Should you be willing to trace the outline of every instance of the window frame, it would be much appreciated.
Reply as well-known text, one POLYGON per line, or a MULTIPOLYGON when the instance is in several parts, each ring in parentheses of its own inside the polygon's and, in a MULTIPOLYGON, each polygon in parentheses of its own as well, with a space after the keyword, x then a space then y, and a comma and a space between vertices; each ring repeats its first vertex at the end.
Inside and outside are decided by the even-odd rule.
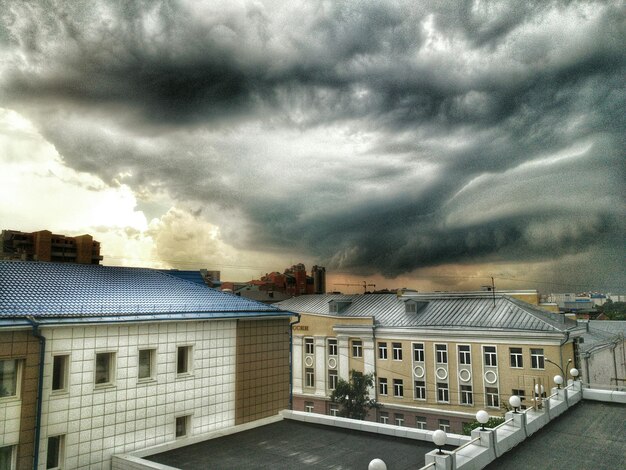
POLYGON ((12 470, 16 469, 17 457, 17 445, 13 444, 14 445, 4 445, 0 446, 0 449, 8 449, 10 453, 9 457, 10 465, 9 469, 12 470))
POLYGON ((352 357, 355 358, 362 358, 363 356, 363 344, 362 340, 358 339, 358 340, 351 340, 352 357))
POLYGON ((379 391, 379 395, 388 396, 388 382, 387 378, 383 377, 378 378, 379 391))
POLYGON ((438 382, 436 383, 437 393, 437 403, 450 403, 449 388, 449 384, 445 382, 438 382))
POLYGON ((95 352, 94 365, 94 383, 95 387, 107 387, 115 385, 116 377, 116 352, 110 351, 95 352), (98 381, 98 356, 107 356, 109 357, 107 370, 108 369, 106 381, 98 381))
POLYGON ((387 360, 388 358, 388 353, 387 342, 378 342, 378 358, 381 360, 387 360))
POLYGON ((436 364, 448 364, 448 345, 439 343, 434 345, 435 351, 435 356, 436 364), (443 346, 443 349, 438 348, 443 346))
MULTIPOLYGON (((5 362, 7 363, 12 361, 14 362, 13 385, 12 389, 13 393, 0 396, 0 401, 12 400, 21 397, 21 390, 23 359, 9 358, 7 359, 1 359, 0 362, 5 362)), ((4 366, 0 369, 4 374, 4 366)), ((3 379, 0 383, 1 384, 5 382, 3 379)))
POLYGON ((304 404, 304 411, 308 413, 313 413, 314 411, 314 402, 309 401, 305 401, 304 404))
POLYGON ((511 368, 522 369, 523 367, 523 349, 520 347, 509 347, 510 365, 511 368))
POLYGON ((425 380, 414 380, 414 399, 419 400, 426 400, 426 384, 425 380), (418 394, 418 390, 422 392, 418 394))
POLYGON ((439 418, 438 421, 438 429, 442 430, 447 433, 449 433, 451 428, 450 421, 449 419, 439 418))
POLYGON ((524 401, 526 400, 525 389, 512 389, 512 395, 517 395, 520 399, 521 404, 520 408, 523 409, 527 409, 526 405, 524 405, 524 401))
POLYGON ((425 347, 424 343, 413 343, 413 358, 414 362, 425 362, 425 347))
POLYGON ((58 435, 48 436, 47 440, 46 459, 46 463, 45 470, 55 470, 64 468, 65 454, 65 434, 58 435), (56 465, 50 466, 50 456, 51 440, 56 440, 57 444, 56 451, 56 465))
POLYGON ((338 354, 338 344, 337 339, 331 338, 332 339, 328 339, 327 343, 328 349, 328 355, 331 356, 337 356, 338 354))
POLYGON ((329 405, 329 416, 337 417, 339 413, 339 409, 337 405, 336 404, 333 404, 329 405))
POLYGON ((530 348, 531 362, 531 369, 538 370, 545 370, 545 350, 542 348, 530 348), (541 351, 541 353, 537 353, 534 351, 541 351), (541 362, 541 368, 539 366, 541 362))
POLYGON ((402 349, 402 343, 398 342, 393 342, 392 345, 393 360, 396 361, 402 361, 403 356, 402 349))
POLYGON ((314 342, 314 338, 310 337, 305 337, 304 340, 305 354, 311 355, 314 354, 315 348, 314 342))
POLYGON ((337 370, 328 370, 328 389, 331 390, 335 390, 337 386, 338 380, 338 374, 337 370))
POLYGON ((137 358, 137 378, 138 382, 143 382, 155 380, 156 362, 157 352, 156 348, 142 348, 138 349, 137 358), (141 362, 141 358, 142 352, 146 351, 148 352, 149 362, 148 366, 149 372, 148 376, 140 376, 141 369, 142 367, 141 362))
POLYGON ((64 393, 68 391, 69 381, 69 374, 70 354, 54 354, 52 357, 52 367, 51 388, 51 392, 56 394, 60 393, 64 393), (57 366, 57 359, 61 359, 61 364, 60 379, 56 379, 58 370, 56 366, 57 366), (55 387, 55 383, 60 382, 60 385, 55 387))
POLYGON ((471 365, 471 346, 469 345, 459 345, 457 346, 458 350, 458 357, 459 365, 471 365), (466 349, 460 349, 462 348, 468 348, 466 349))
POLYGON ((379 422, 382 424, 389 424, 389 416, 388 412, 381 411, 379 414, 379 422))
POLYGON ((191 426, 192 415, 188 414, 189 415, 180 415, 175 417, 175 439, 180 439, 185 438, 190 436, 192 431, 191 426), (184 433, 179 433, 179 422, 181 422, 184 427, 184 433))
POLYGON ((393 382, 393 387, 394 397, 397 398, 404 398, 404 388, 403 379, 395 379, 394 377, 393 382))
POLYGON ((394 413, 394 422, 396 426, 404 426, 405 421, 405 417, 403 413, 394 413))
POLYGON ((473 393, 473 389, 472 385, 460 385, 460 404, 467 406, 474 406, 473 393))
POLYGON ((415 416, 415 427, 418 429, 426 430, 427 428, 427 418, 423 416, 415 416))
POLYGON ((176 346, 176 372, 177 376, 190 376, 193 372, 193 345, 187 345, 183 344, 176 346), (185 353, 184 361, 185 365, 185 370, 180 370, 181 362, 181 350, 186 352, 185 353))
POLYGON ((500 408, 500 404, 499 391, 497 387, 485 387, 485 395, 486 397, 485 402, 485 406, 489 408, 500 408), (492 391, 495 390, 495 392, 492 391))
POLYGON ((305 370, 305 387, 308 388, 314 388, 315 386, 315 373, 314 368, 310 367, 306 367, 305 370))
POLYGON ((497 350, 496 346, 492 345, 483 345, 483 363, 485 367, 497 367, 498 365, 497 354, 497 350))

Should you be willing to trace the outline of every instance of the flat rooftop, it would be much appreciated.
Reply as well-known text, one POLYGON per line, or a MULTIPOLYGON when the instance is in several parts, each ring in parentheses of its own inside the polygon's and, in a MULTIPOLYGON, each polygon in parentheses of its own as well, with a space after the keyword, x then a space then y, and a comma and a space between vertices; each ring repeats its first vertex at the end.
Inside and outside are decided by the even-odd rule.
POLYGON ((182 470, 213 469, 328 469, 343 470, 356 469, 360 470, 367 469, 369 462, 376 457, 386 462, 389 469, 417 469, 425 464, 425 454, 436 447, 430 442, 387 436, 378 434, 285 419, 281 421, 238 433, 194 444, 143 458, 148 460, 178 468, 182 470))
POLYGON ((626 468, 626 406, 620 404, 583 400, 513 449, 484 468, 488 470, 505 469, 509 470, 546 469, 592 469, 597 470, 626 468))

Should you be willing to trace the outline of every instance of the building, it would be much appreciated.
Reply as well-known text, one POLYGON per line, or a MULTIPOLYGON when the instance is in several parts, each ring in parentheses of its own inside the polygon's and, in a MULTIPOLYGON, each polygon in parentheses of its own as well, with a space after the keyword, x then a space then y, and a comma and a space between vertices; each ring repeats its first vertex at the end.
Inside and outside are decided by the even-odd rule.
POLYGON ((50 468, 87 469, 110 468, 112 455, 222 429, 274 415, 289 405, 289 345, 291 313, 263 304, 230 295, 158 270, 42 262, 0 261, 0 461, 11 469, 50 468))
POLYGON ((88 234, 72 237, 52 233, 46 230, 29 233, 11 230, 3 230, 1 234, 2 239, 0 247, 0 260, 46 261, 85 264, 98 264, 103 258, 100 254, 100 243, 94 240, 92 236, 88 234))
POLYGON ((375 374, 376 386, 370 393, 382 407, 370 413, 369 420, 425 429, 440 429, 460 433, 464 422, 472 421, 477 409, 486 408, 492 414, 502 413, 509 397, 514 394, 521 396, 524 407, 532 402, 535 385, 548 389, 555 374, 577 363, 577 341, 585 328, 559 314, 550 313, 512 297, 492 292, 473 293, 333 295, 300 296, 278 303, 278 307, 301 314, 300 322, 293 326, 293 409, 335 415, 339 408, 329 400, 338 379, 348 380, 351 370, 375 374))
POLYGON ((320 266, 313 266, 310 277, 307 274, 305 264, 300 263, 286 269, 283 273, 275 272, 268 273, 259 280, 253 280, 246 282, 225 282, 221 283, 221 289, 235 294, 236 295, 267 303, 275 303, 295 296, 315 294, 323 294, 326 290, 326 277, 325 268, 320 266))
POLYGON ((626 390, 626 321, 596 320, 591 320, 583 323, 586 327, 586 331, 582 336, 582 341, 579 348, 580 352, 584 379, 587 383, 595 387, 610 387, 619 390, 626 390))

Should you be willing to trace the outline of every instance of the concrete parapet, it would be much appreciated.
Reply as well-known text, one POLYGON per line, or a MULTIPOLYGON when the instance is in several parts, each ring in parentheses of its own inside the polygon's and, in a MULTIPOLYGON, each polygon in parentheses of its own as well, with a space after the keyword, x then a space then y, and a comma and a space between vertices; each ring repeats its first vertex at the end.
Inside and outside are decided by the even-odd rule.
POLYGON ((622 403, 626 403, 626 392, 620 391, 602 390, 596 389, 592 389, 582 388, 582 398, 590 400, 608 402, 622 403))

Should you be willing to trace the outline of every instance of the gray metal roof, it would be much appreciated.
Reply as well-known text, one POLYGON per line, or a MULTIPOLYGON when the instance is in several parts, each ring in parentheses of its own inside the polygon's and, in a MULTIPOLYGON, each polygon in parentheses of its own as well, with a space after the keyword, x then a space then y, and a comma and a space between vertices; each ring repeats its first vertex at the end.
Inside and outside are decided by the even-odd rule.
POLYGON ((407 295, 399 297, 394 294, 339 295, 333 294, 300 296, 274 304, 280 308, 300 313, 308 313, 346 317, 374 317, 376 325, 384 327, 421 328, 433 327, 523 330, 551 332, 562 332, 576 327, 576 322, 568 319, 561 315, 545 311, 526 303, 505 295, 495 295, 495 308, 493 294, 463 296, 458 294, 450 295, 433 293, 429 294, 407 295), (339 313, 329 313, 329 305, 331 301, 351 302, 339 313), (414 301, 419 304, 416 313, 408 313, 406 309, 406 301, 414 301))
POLYGON ((618 341, 623 341, 626 334, 626 321, 606 321, 592 320, 587 323, 588 327, 587 331, 581 336, 584 338, 584 342, 579 345, 582 352, 588 352, 597 349, 601 349, 618 341))
POLYGON ((44 319, 57 318, 106 317, 112 321, 130 321, 138 317, 155 319, 216 318, 243 316, 264 316, 289 315, 272 306, 218 291, 197 283, 185 280, 162 271, 150 269, 57 263, 10 261, 0 261, 0 326, 11 324, 10 319, 30 315, 44 319))

